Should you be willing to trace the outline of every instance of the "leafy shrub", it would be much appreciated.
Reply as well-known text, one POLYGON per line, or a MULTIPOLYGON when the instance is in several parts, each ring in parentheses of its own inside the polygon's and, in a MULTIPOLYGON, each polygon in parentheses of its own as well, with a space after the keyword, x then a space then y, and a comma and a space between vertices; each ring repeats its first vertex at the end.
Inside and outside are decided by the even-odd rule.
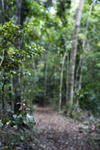
POLYGON ((30 110, 31 109, 25 106, 27 105, 23 104, 24 105, 21 105, 20 109, 20 113, 16 114, 13 114, 12 112, 12 116, 9 117, 9 114, 8 117, 2 117, 2 119, 0 121, 0 127, 6 126, 10 126, 16 129, 23 128, 23 127, 28 128, 33 128, 36 123, 34 117, 34 116, 29 114, 30 110))

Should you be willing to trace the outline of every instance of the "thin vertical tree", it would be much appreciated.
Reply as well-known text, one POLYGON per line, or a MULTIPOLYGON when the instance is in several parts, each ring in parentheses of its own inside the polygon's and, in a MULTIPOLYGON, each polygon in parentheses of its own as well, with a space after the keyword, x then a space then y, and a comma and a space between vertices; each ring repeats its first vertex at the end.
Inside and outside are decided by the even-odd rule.
MULTIPOLYGON (((19 112, 19 110, 21 102, 21 96, 20 81, 20 66, 19 63, 16 67, 17 74, 14 78, 14 89, 15 93, 14 108, 14 112, 17 113, 19 112)), ((22 0, 16 0, 16 25, 20 25, 21 23, 21 18, 22 4, 22 0)), ((21 48, 21 39, 19 39, 21 38, 17 39, 16 46, 16 48, 20 50, 21 48)))
POLYGON ((60 83, 59 96, 59 111, 61 111, 62 101, 62 94, 63 82, 63 78, 64 66, 67 54, 67 41, 65 37, 64 36, 65 44, 65 51, 62 61, 61 71, 60 78, 60 83))
MULTIPOLYGON (((96 2, 96 0, 94 0, 90 6, 89 11, 89 17, 88 15, 86 26, 84 30, 84 39, 82 39, 82 54, 80 56, 79 67, 78 65, 77 73, 79 76, 78 87, 77 86, 78 90, 79 91, 80 91, 82 86, 83 70, 83 66, 84 62, 85 54, 87 47, 86 48, 87 42, 87 31, 89 24, 89 20, 92 10, 92 9, 96 2), (80 75, 79 72, 79 71, 80 69, 80 75)), ((78 76, 78 75, 77 76, 76 74, 76 78, 78 76)))
POLYGON ((75 68, 76 58, 77 52, 78 38, 78 34, 80 30, 80 25, 82 14, 82 10, 84 2, 84 0, 80 0, 79 3, 78 9, 76 15, 75 23, 75 27, 73 37, 72 44, 72 48, 70 52, 70 58, 69 67, 68 80, 68 84, 67 91, 68 89, 67 96, 67 101, 69 101, 70 107, 68 112, 70 112, 73 105, 74 99, 74 85, 75 81, 74 83, 75 72, 75 68))
POLYGON ((5 17, 4 12, 4 0, 0 0, 1 10, 1 22, 3 26, 4 24, 5 17))
MULTIPOLYGON (((2 109, 5 110, 5 86, 6 82, 4 73, 3 71, 2 77, 2 81, 3 83, 1 92, 2 94, 2 109)), ((1 20, 0 20, 3 27, 5 19, 4 5, 4 0, 0 0, 1 12, 1 20)), ((2 53, 2 58, 0 62, 0 67, 2 65, 4 58, 4 54, 5 56, 4 49, 2 53)))

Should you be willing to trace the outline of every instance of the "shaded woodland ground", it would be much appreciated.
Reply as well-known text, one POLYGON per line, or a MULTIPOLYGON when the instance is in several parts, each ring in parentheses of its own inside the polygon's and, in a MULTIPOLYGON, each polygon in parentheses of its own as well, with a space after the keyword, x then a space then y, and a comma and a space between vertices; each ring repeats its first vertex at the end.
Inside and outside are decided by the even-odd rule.
POLYGON ((90 128, 89 126, 74 120, 70 118, 66 118, 64 115, 60 114, 53 110, 49 107, 46 107, 42 108, 38 108, 38 112, 36 113, 35 114, 35 118, 37 123, 36 127, 38 128, 40 132, 40 136, 38 140, 39 140, 40 144, 40 146, 44 148, 44 150, 99 150, 99 147, 95 147, 95 143, 93 141, 93 137, 89 136, 88 132, 85 131, 88 129, 92 129, 92 125, 90 128))
POLYGON ((98 135, 96 132, 96 130, 95 123, 90 124, 90 123, 76 121, 73 119, 66 117, 62 114, 61 114, 54 110, 50 107, 37 107, 36 110, 36 112, 34 112, 34 116, 36 123, 36 124, 33 129, 29 129, 23 126, 23 127, 19 129, 15 129, 10 127, 6 125, 1 129, 0 130, 0 150, 99 150, 100 148, 96 140, 94 139, 96 139, 98 135))

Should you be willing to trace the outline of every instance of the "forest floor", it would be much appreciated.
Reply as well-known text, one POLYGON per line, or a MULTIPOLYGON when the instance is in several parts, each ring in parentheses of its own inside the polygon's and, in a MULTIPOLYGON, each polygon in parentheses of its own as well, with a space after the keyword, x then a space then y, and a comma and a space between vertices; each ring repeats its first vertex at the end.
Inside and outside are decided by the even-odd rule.
MULTIPOLYGON (((14 128, 8 125, 3 126, 5 127, 0 128, 0 150, 100 150, 100 147, 96 146, 98 145, 93 138, 98 136, 94 133, 95 129, 93 124, 86 124, 82 122, 79 122, 73 119, 67 117, 62 114, 55 111, 50 107, 37 107, 35 112, 33 113, 34 119, 35 117, 36 125, 35 124, 34 128, 27 128, 23 126, 17 129, 14 128)), ((100 133, 99 135, 99 143, 100 145, 100 133)), ((100 130, 100 127, 99 130, 97 131, 99 134, 100 130)))
POLYGON ((59 112, 54 111, 49 107, 38 107, 37 110, 38 111, 34 114, 36 122, 36 128, 38 129, 39 133, 38 142, 39 146, 39 150, 43 149, 46 150, 100 150, 99 148, 95 146, 95 144, 90 136, 85 131, 90 127, 87 125, 82 124, 84 123, 80 123, 72 119, 68 118, 67 119, 64 115, 57 113, 59 112))

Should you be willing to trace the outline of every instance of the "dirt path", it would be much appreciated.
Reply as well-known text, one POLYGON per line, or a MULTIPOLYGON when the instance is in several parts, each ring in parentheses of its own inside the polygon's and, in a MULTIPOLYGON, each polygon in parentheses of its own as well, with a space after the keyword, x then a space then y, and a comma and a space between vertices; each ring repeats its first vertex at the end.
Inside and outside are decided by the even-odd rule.
POLYGON ((97 150, 95 147, 94 149, 92 145, 91 147, 87 141, 88 137, 87 137, 86 133, 80 132, 80 128, 83 129, 89 128, 87 126, 82 124, 82 123, 75 122, 75 121, 69 118, 64 117, 63 115, 59 114, 51 109, 51 108, 46 107, 48 108, 38 108, 38 110, 35 114, 35 119, 37 124, 36 126, 40 132, 38 140, 39 144, 39 150, 97 150))

